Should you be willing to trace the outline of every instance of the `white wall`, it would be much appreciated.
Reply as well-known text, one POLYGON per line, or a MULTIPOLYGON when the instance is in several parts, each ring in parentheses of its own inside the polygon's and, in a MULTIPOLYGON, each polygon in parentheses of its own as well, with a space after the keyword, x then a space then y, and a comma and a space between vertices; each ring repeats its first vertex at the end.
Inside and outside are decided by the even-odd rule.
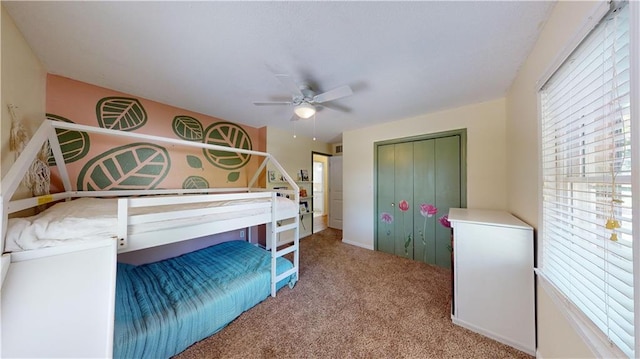
POLYGON ((310 177, 312 172, 312 151, 328 154, 331 154, 331 145, 320 141, 315 141, 311 138, 298 135, 296 138, 293 138, 293 132, 287 131, 272 127, 267 127, 266 151, 273 155, 294 179, 296 179, 296 173, 301 169, 307 169, 310 177))
MULTIPOLYGON (((597 2, 567 2, 561 1, 556 4, 550 17, 544 26, 536 44, 520 71, 507 95, 508 203, 509 210, 536 228, 538 227, 539 196, 538 143, 537 83, 553 64, 585 22, 592 9, 596 6, 597 2)), ((581 358, 594 357, 585 343, 572 328, 559 309, 542 287, 538 284, 537 293, 538 354, 542 358, 581 358)))
POLYGON ((467 207, 472 208, 507 209, 506 182, 506 113, 505 98, 492 101, 465 106, 449 110, 347 132, 343 133, 343 188, 344 192, 343 211, 343 241, 355 245, 370 249, 374 249, 374 208, 375 204, 374 179, 374 143, 380 141, 467 128, 467 207))
MULTIPOLYGON (((9 139, 11 127, 11 120, 7 105, 13 104, 19 107, 16 112, 27 128, 31 136, 45 117, 46 71, 24 38, 7 12, 2 5, 1 10, 1 108, 0 113, 2 117, 0 133, 0 140, 1 174, 3 178, 14 161, 14 153, 9 151, 9 139)), ((16 197, 30 197, 28 189, 20 187, 16 197)))
MULTIPOLYGON (((268 127, 266 137, 266 152, 272 154, 276 159, 293 178, 295 181, 297 178, 297 173, 302 169, 306 169, 310 177, 312 173, 312 152, 318 152, 327 154, 331 154, 331 145, 320 141, 315 141, 311 138, 298 135, 295 139, 292 132, 270 127, 268 127)), ((312 233, 312 215, 305 215, 303 218, 304 223, 300 227, 300 238, 304 237, 312 233)), ((311 194, 311 183, 305 186, 309 194, 311 194)), ((273 187, 272 183, 269 187, 273 187)), ((274 169, 270 166, 269 169, 274 169)))

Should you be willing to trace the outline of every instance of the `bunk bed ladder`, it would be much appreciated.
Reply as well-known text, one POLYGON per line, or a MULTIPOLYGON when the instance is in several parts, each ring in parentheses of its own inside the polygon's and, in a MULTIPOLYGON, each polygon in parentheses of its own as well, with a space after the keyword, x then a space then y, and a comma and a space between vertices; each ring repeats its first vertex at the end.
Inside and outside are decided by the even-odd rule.
MULTIPOLYGON (((272 207, 272 218, 270 235, 271 265, 271 296, 276 297, 276 286, 279 281, 291 275, 296 275, 290 284, 290 288, 298 280, 299 272, 299 218, 297 215, 293 218, 294 222, 277 226, 276 205, 272 206, 272 207), (292 268, 278 275, 277 272, 277 258, 282 257, 293 252, 294 259, 292 268), (287 231, 294 231, 294 240, 291 245, 280 250, 278 250, 277 242, 278 234, 287 231)), ((273 191, 272 196, 272 203, 275 203, 277 194, 273 191)))

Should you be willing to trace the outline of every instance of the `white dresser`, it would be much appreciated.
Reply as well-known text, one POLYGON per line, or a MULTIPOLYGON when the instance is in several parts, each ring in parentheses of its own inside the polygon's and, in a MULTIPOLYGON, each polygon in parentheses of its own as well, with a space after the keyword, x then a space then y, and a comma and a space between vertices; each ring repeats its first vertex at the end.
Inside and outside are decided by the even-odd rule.
POLYGON ((0 358, 108 358, 112 356, 113 346, 116 270, 116 240, 105 240, 47 248, 11 254, 11 263, 0 291, 0 358))
POLYGON ((504 211, 451 208, 448 215, 453 229, 453 286, 452 319, 454 323, 535 356, 535 307, 534 278, 534 251, 533 228, 509 213, 504 211))

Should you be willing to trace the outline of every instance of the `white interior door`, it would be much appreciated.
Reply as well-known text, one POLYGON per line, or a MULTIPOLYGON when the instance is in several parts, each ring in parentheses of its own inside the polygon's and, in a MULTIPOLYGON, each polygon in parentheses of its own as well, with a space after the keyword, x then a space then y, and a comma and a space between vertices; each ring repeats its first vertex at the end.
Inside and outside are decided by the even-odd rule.
POLYGON ((313 161, 313 207, 314 217, 321 216, 325 214, 325 162, 317 161, 313 161))
POLYGON ((342 229, 343 211, 343 181, 342 177, 343 173, 343 167, 342 156, 333 156, 329 158, 329 220, 328 226, 331 228, 342 229))

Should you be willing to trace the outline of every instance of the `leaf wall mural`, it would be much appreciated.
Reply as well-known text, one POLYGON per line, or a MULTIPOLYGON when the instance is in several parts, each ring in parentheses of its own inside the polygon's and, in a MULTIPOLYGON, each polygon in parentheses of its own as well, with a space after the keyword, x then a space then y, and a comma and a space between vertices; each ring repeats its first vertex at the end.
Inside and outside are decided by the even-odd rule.
POLYGON ((196 119, 189 116, 181 115, 173 118, 172 124, 172 128, 175 134, 180 138, 184 140, 195 141, 202 141, 203 137, 203 127, 201 123, 196 119))
MULTIPOLYGON (((222 146, 240 148, 250 150, 252 149, 252 144, 249 135, 239 126, 235 124, 227 122, 219 122, 211 125, 206 129, 204 137, 204 143, 222 146)), ((240 154, 232 152, 204 149, 203 152, 208 161, 217 167, 229 170, 237 169, 243 167, 249 162, 251 155, 245 154, 240 154)))
POLYGON ((187 155, 187 162, 189 166, 193 168, 198 169, 204 170, 202 162, 198 157, 191 155, 187 155))
POLYGON ((228 182, 235 182, 239 179, 240 175, 240 173, 238 172, 230 172, 227 177, 228 182))
MULTIPOLYGON (((72 163, 86 156, 89 150, 90 144, 89 135, 84 132, 62 129, 56 129, 56 132, 65 163, 72 163)), ((61 116, 47 113, 45 117, 49 120, 71 123, 75 122, 61 116)), ((55 159, 51 153, 48 159, 48 166, 56 166, 55 159)))
POLYGON ((95 157, 85 164, 79 174, 77 185, 78 190, 146 190, 155 188, 169 172, 170 166, 170 158, 166 148, 150 143, 134 143, 115 148, 95 157))
POLYGON ((105 97, 98 101, 96 108, 97 119, 100 127, 116 130, 131 131, 141 127, 147 122, 147 115, 145 110, 141 103, 136 98, 118 97, 105 97))
POLYGON ((185 179, 185 180, 182 185, 183 190, 184 189, 204 189, 209 188, 209 184, 207 180, 204 178, 200 176, 190 176, 185 179))
MULTIPOLYGON (((238 125, 225 120, 158 102, 50 74, 47 78, 47 98, 46 111, 50 119, 121 131, 127 131, 189 141, 195 144, 206 143, 250 149, 258 149, 260 134, 259 130, 250 126, 238 125)), ((239 155, 225 151, 206 151, 201 148, 167 144, 143 139, 126 139, 98 134, 86 134, 57 130, 58 135, 73 188, 87 189, 118 188, 128 185, 127 181, 109 173, 105 166, 109 163, 103 153, 133 143, 151 143, 163 146, 167 151, 171 169, 158 184, 150 184, 156 188, 168 188, 179 189, 188 176, 201 176, 212 186, 243 186, 253 174, 246 170, 258 167, 258 163, 249 155, 239 155), (101 155, 105 162, 98 166, 97 160, 101 155)), ((52 167, 55 191, 64 190, 58 169, 52 167)), ((141 181, 132 187, 146 188, 141 181)), ((145 179, 150 182, 156 182, 154 174, 152 179, 145 179)), ((116 161, 112 159, 112 167, 117 167, 116 161)), ((169 167, 168 160, 164 166, 169 167)), ((54 160, 50 158, 51 166, 54 160)))

